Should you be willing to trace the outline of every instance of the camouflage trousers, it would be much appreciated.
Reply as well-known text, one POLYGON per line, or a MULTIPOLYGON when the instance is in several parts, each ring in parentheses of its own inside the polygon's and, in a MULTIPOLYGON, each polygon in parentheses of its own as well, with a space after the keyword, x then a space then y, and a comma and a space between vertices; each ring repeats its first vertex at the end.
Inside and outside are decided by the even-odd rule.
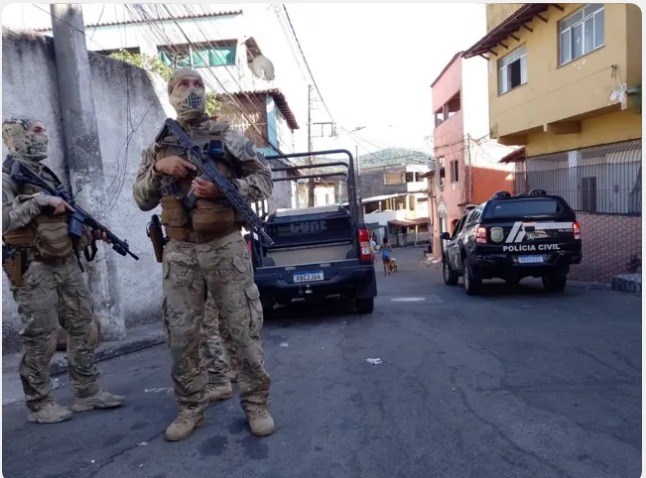
POLYGON ((56 348, 59 323, 68 333, 67 355, 69 367, 69 374, 74 396, 84 397, 94 394, 99 388, 97 383, 98 371, 94 363, 94 352, 98 339, 98 330, 92 319, 92 305, 89 292, 84 282, 75 257, 71 256, 53 263, 32 261, 23 277, 23 284, 19 287, 12 286, 13 296, 17 304, 22 326, 20 333, 23 345, 23 351, 19 371, 28 408, 36 411, 49 397, 52 387, 49 371, 50 362, 56 348))
MULTIPOLYGON (((233 356, 238 365, 238 380, 241 406, 246 410, 268 404, 270 378, 265 369, 260 332, 263 322, 262 310, 258 289, 253 280, 253 273, 248 249, 239 232, 203 244, 194 244, 181 241, 170 240, 165 249, 163 263, 163 279, 164 301, 163 306, 164 324, 172 358, 172 376, 177 402, 184 407, 205 406, 205 388, 206 376, 200 352, 203 328, 206 288, 213 298, 217 313, 207 317, 219 319, 230 333, 233 356)), ((213 331, 220 327, 207 324, 205 329, 213 331)))
POLYGON ((216 386, 228 384, 236 375, 239 367, 236 360, 235 350, 232 341, 230 333, 224 322, 219 319, 219 313, 215 301, 209 293, 206 298, 202 328, 202 337, 200 345, 203 367, 206 371, 208 375, 207 382, 216 386))

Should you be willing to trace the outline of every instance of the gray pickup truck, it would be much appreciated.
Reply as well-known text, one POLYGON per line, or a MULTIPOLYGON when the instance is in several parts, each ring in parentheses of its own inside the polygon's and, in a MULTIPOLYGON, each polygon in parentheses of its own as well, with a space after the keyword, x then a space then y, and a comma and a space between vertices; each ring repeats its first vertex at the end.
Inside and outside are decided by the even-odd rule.
MULTIPOLYGON (((248 235, 247 240, 252 253, 256 283, 259 289, 265 313, 270 313, 276 304, 285 305, 299 299, 315 302, 332 295, 354 299, 359 313, 371 313, 377 291, 375 273, 370 246, 370 233, 363 223, 357 198, 355 173, 352 155, 346 149, 268 156, 268 161, 313 156, 326 156, 324 160, 301 166, 275 167, 272 171, 300 170, 299 180, 331 176, 347 177, 348 202, 323 206, 278 210, 267 217, 263 228, 275 244, 269 246, 255 236, 248 235), (326 162, 326 158, 336 154, 347 154, 348 161, 326 162), (325 168, 340 170, 340 172, 322 173, 325 168)), ((274 178, 275 181, 290 180, 285 178, 274 178)))

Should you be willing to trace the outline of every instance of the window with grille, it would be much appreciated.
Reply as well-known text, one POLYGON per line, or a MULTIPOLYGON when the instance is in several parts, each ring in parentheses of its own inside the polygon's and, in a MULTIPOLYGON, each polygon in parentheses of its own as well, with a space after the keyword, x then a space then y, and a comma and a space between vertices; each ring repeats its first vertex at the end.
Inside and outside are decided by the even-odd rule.
POLYGON ((183 45, 167 45, 158 47, 158 58, 166 65, 172 68, 202 68, 222 66, 235 65, 236 51, 236 41, 228 41, 223 43, 213 44, 183 45))
POLYGON ((559 64, 563 65, 595 50, 604 45, 604 4, 588 4, 559 22, 559 64))

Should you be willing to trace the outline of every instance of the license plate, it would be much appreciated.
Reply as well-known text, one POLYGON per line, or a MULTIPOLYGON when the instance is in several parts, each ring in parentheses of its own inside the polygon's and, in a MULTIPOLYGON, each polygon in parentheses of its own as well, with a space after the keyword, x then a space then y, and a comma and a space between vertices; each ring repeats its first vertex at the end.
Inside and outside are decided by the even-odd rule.
POLYGON ((323 271, 315 271, 311 272, 307 272, 295 274, 293 275, 293 279, 294 283, 300 283, 307 282, 320 281, 324 280, 324 276, 323 271))
POLYGON ((543 256, 541 255, 531 255, 527 256, 518 256, 518 262, 523 264, 538 263, 543 263, 543 256))

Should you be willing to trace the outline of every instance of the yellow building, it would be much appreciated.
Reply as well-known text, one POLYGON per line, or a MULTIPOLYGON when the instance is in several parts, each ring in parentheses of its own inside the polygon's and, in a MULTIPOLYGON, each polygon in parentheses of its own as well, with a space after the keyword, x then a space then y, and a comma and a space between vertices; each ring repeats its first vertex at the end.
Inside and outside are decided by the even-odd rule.
POLYGON ((464 53, 465 58, 482 57, 488 62, 488 86, 490 134, 502 144, 523 146, 507 159, 516 162, 515 186, 520 192, 538 188, 564 197, 576 211, 583 229, 584 261, 576 269, 575 277, 586 279, 609 279, 612 275, 632 270, 641 259, 641 140, 642 133, 641 90, 642 53, 641 10, 635 4, 488 4, 487 9, 487 34, 464 53))

